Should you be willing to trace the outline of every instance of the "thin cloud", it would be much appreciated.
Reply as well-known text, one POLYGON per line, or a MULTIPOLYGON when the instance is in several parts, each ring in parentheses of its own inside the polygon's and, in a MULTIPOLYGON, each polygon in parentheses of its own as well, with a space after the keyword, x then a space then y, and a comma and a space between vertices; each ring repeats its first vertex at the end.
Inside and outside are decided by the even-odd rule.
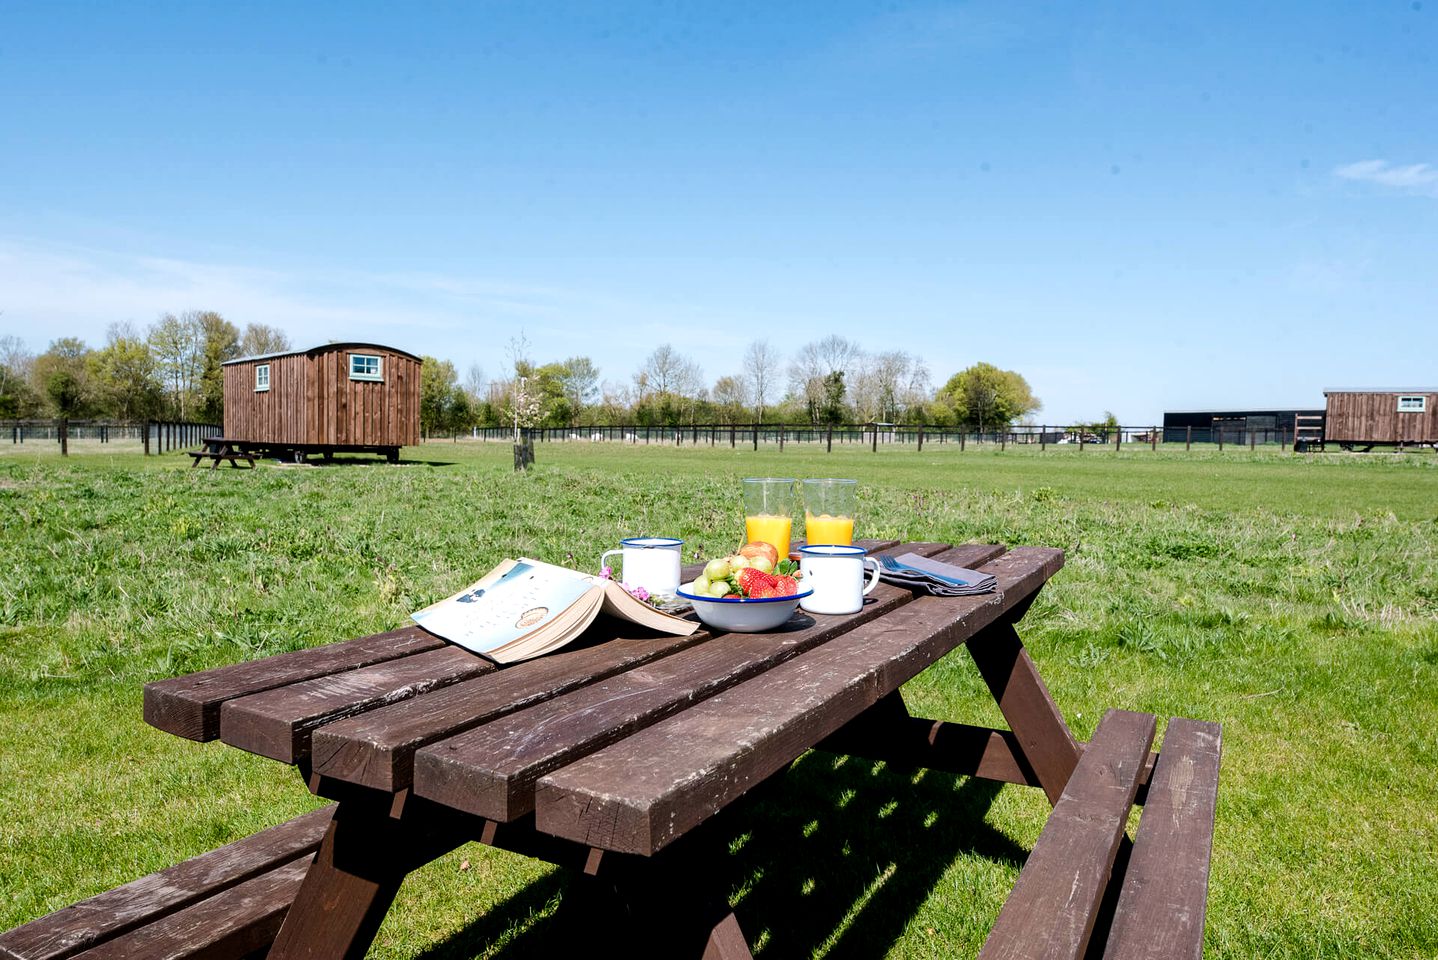
POLYGON ((1333 172, 1339 178, 1357 182, 1370 183, 1407 193, 1438 198, 1438 168, 1425 163, 1406 165, 1393 164, 1386 160, 1375 159, 1361 161, 1337 167, 1333 172))

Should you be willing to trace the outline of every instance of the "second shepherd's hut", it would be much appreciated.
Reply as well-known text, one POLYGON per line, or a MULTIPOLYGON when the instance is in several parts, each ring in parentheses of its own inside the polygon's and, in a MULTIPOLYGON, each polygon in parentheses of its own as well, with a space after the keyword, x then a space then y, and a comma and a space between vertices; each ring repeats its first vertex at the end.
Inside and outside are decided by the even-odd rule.
POLYGON ((397 462, 400 448, 420 443, 421 358, 397 348, 367 343, 332 343, 305 350, 236 359, 223 363, 224 437, 246 448, 301 460, 314 453, 327 458, 337 452, 370 452, 397 462))

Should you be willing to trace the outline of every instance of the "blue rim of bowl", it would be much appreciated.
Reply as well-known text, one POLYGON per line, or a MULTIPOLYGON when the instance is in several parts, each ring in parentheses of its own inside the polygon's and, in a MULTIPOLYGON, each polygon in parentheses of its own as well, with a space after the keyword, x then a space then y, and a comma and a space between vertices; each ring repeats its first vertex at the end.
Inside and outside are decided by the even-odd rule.
POLYGON ((689 593, 681 589, 675 592, 678 596, 691 601, 700 601, 725 604, 756 604, 789 601, 800 599, 811 594, 814 590, 810 588, 794 594, 781 597, 759 598, 747 598, 703 596, 689 593))

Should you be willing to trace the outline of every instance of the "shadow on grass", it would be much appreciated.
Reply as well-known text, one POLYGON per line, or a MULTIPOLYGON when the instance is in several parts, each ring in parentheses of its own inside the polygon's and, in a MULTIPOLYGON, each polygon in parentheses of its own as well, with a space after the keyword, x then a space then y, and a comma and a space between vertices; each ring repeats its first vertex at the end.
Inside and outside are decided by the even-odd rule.
MULTIPOLYGON (((810 956, 821 950, 828 956, 885 956, 957 856, 969 853, 1021 867, 1028 852, 983 821, 1001 784, 941 773, 892 770, 868 760, 814 752, 734 805, 721 820, 686 839, 683 857, 696 891, 708 884, 726 893, 748 941, 762 957, 810 956)), ((610 936, 632 956, 639 956, 622 925, 623 906, 609 901, 569 873, 561 871, 524 889, 453 937, 422 954, 422 960, 452 960, 482 956, 505 960, 599 948, 610 936), (557 891, 562 898, 558 909, 548 916, 538 916, 557 891)), ((688 887, 682 879, 670 886, 688 887)))

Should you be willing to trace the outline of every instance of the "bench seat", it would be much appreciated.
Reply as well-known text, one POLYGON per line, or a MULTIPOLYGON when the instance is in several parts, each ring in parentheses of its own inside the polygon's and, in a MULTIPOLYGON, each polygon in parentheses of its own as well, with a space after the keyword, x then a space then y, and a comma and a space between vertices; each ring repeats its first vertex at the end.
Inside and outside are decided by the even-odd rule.
POLYGON ((216 468, 221 461, 228 460, 232 468, 238 468, 238 460, 245 460, 253 468, 256 457, 252 454, 236 452, 223 452, 211 450, 191 450, 186 453, 192 457, 192 467, 197 467, 203 459, 211 459, 211 469, 216 468))
POLYGON ((1129 842, 1126 834, 1129 812, 1138 793, 1157 723, 1154 715, 1110 709, 1101 722, 1047 822, 980 954, 980 960, 1016 960, 1101 957, 1105 960, 1196 960, 1201 956, 1222 734, 1217 724, 1174 718, 1167 726, 1164 743, 1150 779, 1135 841, 1129 842))
POLYGON ((183 958, 235 960, 269 948, 329 825, 334 808, 333 804, 62 909, 0 934, 0 960, 179 960, 183 958))

